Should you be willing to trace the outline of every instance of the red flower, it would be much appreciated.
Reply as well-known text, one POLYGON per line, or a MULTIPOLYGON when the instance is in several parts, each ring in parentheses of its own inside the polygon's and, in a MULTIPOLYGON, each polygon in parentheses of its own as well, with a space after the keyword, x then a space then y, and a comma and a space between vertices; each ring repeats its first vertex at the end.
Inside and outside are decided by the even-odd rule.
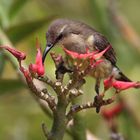
POLYGON ((112 83, 113 85, 113 76, 110 76, 110 77, 104 80, 104 87, 105 91, 109 89, 109 88, 113 86, 112 83))
POLYGON ((90 53, 80 54, 79 53, 68 50, 65 48, 64 47, 64 51, 73 58, 76 59, 87 59, 92 57, 95 53, 95 52, 90 53))
POLYGON ((114 118, 114 117, 120 113, 121 113, 122 110, 124 106, 122 103, 120 103, 118 104, 112 108, 110 109, 105 109, 102 111, 102 115, 106 120, 110 120, 114 118))
POLYGON ((112 46, 108 46, 108 47, 99 53, 95 53, 97 54, 93 55, 93 58, 94 60, 99 59, 104 55, 104 53, 108 51, 111 47, 112 46))
POLYGON ((98 53, 96 52, 98 51, 94 51, 90 53, 89 51, 88 53, 88 48, 85 54, 79 54, 79 53, 68 50, 65 48, 64 49, 65 52, 73 58, 78 59, 88 59, 89 58, 93 60, 100 59, 103 55, 110 47, 111 46, 108 47, 104 50, 98 53))
POLYGON ((140 82, 128 82, 118 81, 114 81, 112 84, 115 89, 119 90, 123 90, 131 88, 139 88, 140 86, 140 82))
POLYGON ((131 88, 140 88, 140 82, 130 82, 120 81, 113 79, 113 76, 110 77, 104 80, 104 89, 107 90, 111 87, 113 87, 117 90, 119 91, 124 90, 131 88))
POLYGON ((0 48, 6 49, 7 50, 19 60, 20 60, 20 61, 25 59, 26 58, 26 54, 15 49, 16 48, 11 48, 7 46, 0 46, 0 48))
POLYGON ((104 60, 100 59, 102 60, 98 60, 93 63, 93 61, 90 62, 91 68, 95 68, 98 64, 102 63, 104 60))
POLYGON ((42 55, 40 46, 38 42, 38 39, 36 42, 37 52, 35 64, 30 64, 29 67, 29 71, 33 73, 37 73, 39 76, 44 75, 45 71, 44 66, 42 62, 42 55))
POLYGON ((38 42, 38 39, 36 43, 37 51, 37 52, 35 64, 30 64, 29 67, 29 71, 27 70, 23 67, 22 68, 21 61, 22 59, 23 61, 26 57, 25 53, 19 51, 14 48, 11 48, 7 46, 0 46, 0 48, 6 49, 8 51, 13 55, 16 57, 19 62, 20 71, 24 74, 25 78, 28 79, 29 82, 31 79, 30 71, 32 73, 36 73, 40 76, 44 74, 45 71, 44 68, 42 61, 42 58, 41 49, 38 42))

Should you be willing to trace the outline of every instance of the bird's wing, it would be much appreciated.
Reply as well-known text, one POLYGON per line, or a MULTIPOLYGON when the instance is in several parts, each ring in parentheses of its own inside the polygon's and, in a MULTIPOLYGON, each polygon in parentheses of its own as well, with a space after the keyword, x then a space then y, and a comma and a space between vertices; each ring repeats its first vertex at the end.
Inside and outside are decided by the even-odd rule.
POLYGON ((114 50, 111 45, 105 37, 101 34, 96 32, 94 35, 94 44, 96 49, 100 51, 102 51, 108 47, 109 45, 110 47, 110 48, 104 55, 106 59, 108 59, 114 66, 116 63, 116 55, 114 51, 114 50))

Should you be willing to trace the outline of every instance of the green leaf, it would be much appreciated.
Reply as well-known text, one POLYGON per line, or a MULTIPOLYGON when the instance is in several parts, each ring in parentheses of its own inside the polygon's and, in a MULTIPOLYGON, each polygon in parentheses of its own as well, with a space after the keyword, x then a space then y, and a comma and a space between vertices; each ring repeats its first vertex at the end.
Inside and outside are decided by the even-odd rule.
POLYGON ((0 80, 0 95, 10 92, 15 91, 13 90, 17 90, 25 87, 25 85, 19 80, 15 80, 7 79, 9 80, 1 79, 0 80))
POLYGON ((46 17, 48 18, 41 19, 34 21, 28 22, 18 25, 11 27, 10 28, 6 30, 6 33, 10 39, 13 43, 17 43, 24 39, 26 37, 33 33, 37 30, 41 28, 52 20, 54 17, 48 17, 50 18, 46 17))
POLYGON ((10 19, 14 18, 21 9, 26 3, 27 2, 29 1, 27 0, 14 0, 10 8, 9 13, 9 18, 12 18, 10 19))
POLYGON ((4 69, 5 64, 5 60, 4 55, 1 51, 0 54, 0 77, 4 69))

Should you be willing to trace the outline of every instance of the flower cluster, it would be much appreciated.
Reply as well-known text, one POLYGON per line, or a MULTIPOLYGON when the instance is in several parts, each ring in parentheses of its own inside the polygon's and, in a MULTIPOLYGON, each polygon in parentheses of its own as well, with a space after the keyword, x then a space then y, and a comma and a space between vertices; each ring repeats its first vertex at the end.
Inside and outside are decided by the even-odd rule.
MULTIPOLYGON (((72 100, 83 94, 81 87, 85 82, 85 77, 98 65, 104 61, 101 57, 110 49, 110 45, 104 50, 100 52, 96 51, 91 52, 87 49, 85 54, 79 54, 75 52, 70 51, 64 48, 65 53, 77 61, 74 60, 74 69, 70 70, 64 62, 70 63, 64 59, 61 54, 57 55, 54 53, 50 53, 56 67, 56 79, 60 80, 53 81, 46 76, 43 76, 45 72, 44 66, 42 60, 42 55, 41 48, 37 39, 36 46, 37 52, 35 62, 30 64, 27 69, 22 66, 22 61, 26 59, 26 54, 15 49, 16 48, 11 48, 7 46, 0 46, 0 48, 4 49, 10 52, 18 61, 20 70, 26 79, 27 85, 35 95, 41 100, 37 100, 45 111, 48 112, 48 106, 52 111, 53 117, 59 119, 54 119, 54 122, 52 128, 59 127, 55 130, 58 130, 60 125, 65 121, 66 122, 64 128, 65 129, 68 122, 74 118, 74 114, 85 109, 91 108, 95 108, 97 113, 99 112, 101 107, 110 104, 114 101, 113 97, 104 100, 105 91, 111 88, 115 88, 117 92, 131 88, 140 88, 140 82, 128 82, 120 81, 116 80, 113 76, 111 76, 104 80, 104 92, 95 96, 94 101, 88 102, 84 104, 76 104, 78 103, 72 104, 72 100), (57 96, 54 96, 49 93, 48 92, 47 88, 43 88, 43 90, 37 87, 34 83, 33 78, 35 78, 49 85, 55 92, 57 96), (64 74, 67 72, 71 72, 69 83, 64 85, 63 80, 64 74), (48 103, 47 107, 46 104, 42 103, 42 99, 48 103), (62 108, 57 106, 61 104, 62 108), (60 113, 62 117, 58 115, 60 113)), ((108 110, 104 109, 101 113, 104 118, 108 123, 113 135, 115 131, 115 137, 120 138, 120 136, 116 134, 117 130, 116 125, 114 122, 116 116, 121 113, 121 112, 126 106, 122 103, 120 103, 108 110)), ((47 131, 46 133, 46 128, 43 128, 47 137, 51 136, 52 132, 47 131)))
POLYGON ((40 46, 38 42, 38 39, 36 45, 37 51, 35 64, 31 64, 29 65, 29 69, 25 69, 21 64, 21 60, 22 61, 26 59, 26 54, 22 52, 15 49, 16 48, 11 48, 7 46, 0 46, 0 48, 4 49, 8 51, 16 58, 17 58, 17 59, 19 63, 20 70, 24 75, 26 79, 31 80, 31 78, 30 74, 38 74, 36 75, 40 76, 44 75, 45 71, 42 61, 42 55, 40 46))
MULTIPOLYGON (((87 49, 85 54, 81 54, 68 50, 65 48, 64 49, 65 52, 74 59, 88 59, 90 61, 90 65, 92 69, 93 68, 95 67, 102 62, 104 61, 101 59, 105 52, 109 50, 110 48, 110 46, 107 47, 107 48, 100 52, 97 51, 89 52, 89 50, 87 49)), ((140 82, 128 82, 115 80, 113 76, 110 76, 110 77, 104 80, 104 87, 105 91, 112 87, 116 89, 117 92, 131 88, 140 88, 140 82)))
POLYGON ((110 49, 110 46, 107 47, 107 48, 100 52, 97 51, 89 52, 89 49, 87 49, 85 54, 79 54, 79 53, 68 50, 65 48, 64 49, 65 52, 73 58, 76 59, 76 58, 79 59, 88 59, 89 58, 93 60, 96 60, 102 57, 104 53, 110 49))
POLYGON ((104 87, 105 91, 112 87, 116 89, 117 92, 119 92, 123 90, 125 90, 131 88, 140 88, 140 82, 128 82, 116 80, 112 77, 114 76, 109 77, 109 78, 104 80, 104 87))
MULTIPOLYGON (((20 70, 24 75, 28 84, 31 84, 32 82, 32 78, 36 76, 43 76, 45 72, 44 66, 42 60, 42 55, 41 48, 37 39, 36 44, 37 52, 35 61, 34 65, 32 62, 29 66, 28 69, 25 69, 22 65, 21 63, 24 59, 25 61, 26 56, 24 53, 19 51, 14 48, 11 48, 7 46, 0 46, 0 48, 2 48, 8 51, 15 57, 16 57, 19 63, 19 66, 20 70)), ((79 68, 74 70, 76 70, 76 76, 77 76, 79 80, 81 78, 82 80, 84 76, 85 76, 99 64, 103 62, 102 55, 103 57, 104 53, 110 49, 110 47, 109 45, 106 49, 100 52, 97 51, 89 52, 88 48, 85 54, 79 54, 75 52, 70 51, 65 48, 64 49, 65 53, 72 57, 74 59, 83 60, 87 60, 89 61, 88 65, 84 66, 88 68, 86 68, 83 70, 82 70, 78 67, 79 68)), ((125 90, 131 88, 140 88, 140 82, 130 82, 120 81, 116 80, 113 76, 111 76, 104 80, 104 91, 106 91, 110 88, 112 88, 112 87, 116 89, 116 93, 121 92, 119 91, 125 90)), ((57 71, 60 65, 64 63, 64 61, 61 55, 55 56, 55 54, 51 53, 52 59, 53 59, 56 66, 57 71)), ((97 103, 92 105, 100 108, 102 105, 106 104, 105 100, 103 100, 104 93, 99 95, 101 95, 95 102, 97 103)), ((82 62, 83 67, 84 65, 83 61, 80 61, 80 63, 76 65, 80 66, 82 62)), ((80 82, 76 80, 78 79, 72 81, 80 82)), ((109 111, 109 114, 112 114, 112 112, 110 113, 109 111)), ((77 85, 79 84, 80 86, 79 82, 77 85)), ((66 70, 68 71, 67 68, 66 70)), ((63 68, 64 70, 64 67, 63 68)), ((112 99, 111 100, 112 102, 112 99)), ((108 105, 108 102, 107 103, 108 105)))

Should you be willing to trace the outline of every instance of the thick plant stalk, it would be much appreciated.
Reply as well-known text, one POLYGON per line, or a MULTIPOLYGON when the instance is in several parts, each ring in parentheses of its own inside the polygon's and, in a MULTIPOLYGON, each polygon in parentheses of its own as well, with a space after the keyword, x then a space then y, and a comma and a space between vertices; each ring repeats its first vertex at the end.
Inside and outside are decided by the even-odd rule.
POLYGON ((84 119, 80 114, 76 114, 74 117, 73 121, 75 122, 73 122, 74 124, 72 128, 72 130, 73 140, 85 140, 86 138, 86 129, 84 119))
POLYGON ((58 99, 58 103, 56 109, 56 110, 53 114, 53 123, 52 128, 49 135, 48 136, 48 140, 62 140, 64 136, 66 129, 67 123, 67 119, 65 115, 67 105, 65 101, 61 99, 58 99))

